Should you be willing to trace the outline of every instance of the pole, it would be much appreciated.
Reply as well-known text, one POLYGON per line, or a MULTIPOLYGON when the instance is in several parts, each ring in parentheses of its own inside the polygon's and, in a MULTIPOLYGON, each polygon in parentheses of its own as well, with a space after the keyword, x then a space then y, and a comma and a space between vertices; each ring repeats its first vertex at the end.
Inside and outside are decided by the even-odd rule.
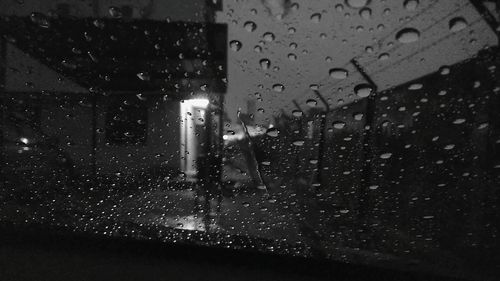
MULTIPOLYGON (((371 144, 374 127, 374 113, 376 109, 375 98, 377 90, 377 86, 371 78, 357 61, 356 59, 352 59, 351 62, 357 70, 369 84, 372 88, 373 93, 368 96, 366 100, 365 115, 365 126, 363 134, 362 145, 363 165, 361 179, 362 183, 361 184, 362 187, 358 189, 357 200, 358 198, 358 217, 360 230, 361 230, 365 233, 369 231, 369 228, 366 223, 368 205, 368 192, 370 184, 372 171, 372 153, 371 144)), ((363 240, 362 237, 358 237, 359 242, 363 240)))
POLYGON ((4 176, 5 156, 4 132, 6 124, 4 118, 5 118, 4 113, 5 102, 6 70, 7 63, 6 58, 6 46, 7 48, 6 40, 0 36, 0 165, 2 165, 0 168, 0 178, 2 179, 4 188, 6 185, 6 180, 4 176))
POLYGON ((97 166, 96 162, 97 146, 97 93, 92 93, 91 100, 92 98, 92 125, 91 123, 92 131, 92 150, 91 155, 92 169, 93 181, 95 185, 97 182, 97 166))
POLYGON ((319 146, 318 150, 317 169, 316 175, 313 181, 313 186, 319 186, 321 185, 322 173, 324 162, 323 164, 324 156, 325 137, 326 121, 328 112, 330 112, 330 108, 328 103, 324 97, 319 93, 320 92, 315 90, 314 92, 316 96, 320 99, 325 106, 325 110, 321 112, 320 135, 319 146))

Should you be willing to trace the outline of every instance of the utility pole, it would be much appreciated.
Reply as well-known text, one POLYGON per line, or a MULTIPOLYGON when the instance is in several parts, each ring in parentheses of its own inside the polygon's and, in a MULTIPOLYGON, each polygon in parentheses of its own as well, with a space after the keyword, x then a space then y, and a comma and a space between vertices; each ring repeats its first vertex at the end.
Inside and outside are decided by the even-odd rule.
POLYGON ((5 145, 4 141, 5 133, 4 133, 6 125, 5 122, 5 101, 6 97, 5 93, 6 81, 6 71, 7 67, 6 54, 6 47, 7 49, 6 39, 0 36, 0 166, 0 178, 4 187, 5 187, 6 180, 4 174, 4 168, 6 164, 5 159, 5 145))
MULTIPOLYGON (((372 89, 372 93, 366 98, 365 117, 365 123, 362 141, 362 156, 363 163, 361 179, 361 186, 358 190, 357 194, 358 208, 358 215, 359 229, 365 233, 369 231, 369 227, 367 227, 368 192, 371 181, 373 153, 372 152, 372 141, 375 124, 374 123, 375 116, 374 116, 376 108, 375 100, 377 93, 377 86, 371 78, 355 58, 350 61, 356 69, 368 83, 372 89)), ((363 241, 362 236, 357 238, 360 242, 363 241)))
POLYGON ((320 93, 320 92, 315 90, 314 93, 323 104, 324 104, 325 108, 320 114, 321 121, 320 125, 319 148, 318 147, 317 171, 313 180, 313 186, 318 187, 321 185, 323 167, 325 144, 325 136, 327 114, 330 112, 330 107, 328 103, 324 97, 320 93))

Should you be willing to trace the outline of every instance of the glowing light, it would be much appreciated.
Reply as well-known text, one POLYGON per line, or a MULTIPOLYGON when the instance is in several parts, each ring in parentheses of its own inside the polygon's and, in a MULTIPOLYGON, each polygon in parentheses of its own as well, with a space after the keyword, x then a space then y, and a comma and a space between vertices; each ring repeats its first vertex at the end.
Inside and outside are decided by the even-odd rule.
POLYGON ((196 107, 206 108, 208 106, 209 102, 209 100, 208 99, 204 99, 200 98, 201 99, 196 99, 184 100, 184 103, 191 106, 196 107))

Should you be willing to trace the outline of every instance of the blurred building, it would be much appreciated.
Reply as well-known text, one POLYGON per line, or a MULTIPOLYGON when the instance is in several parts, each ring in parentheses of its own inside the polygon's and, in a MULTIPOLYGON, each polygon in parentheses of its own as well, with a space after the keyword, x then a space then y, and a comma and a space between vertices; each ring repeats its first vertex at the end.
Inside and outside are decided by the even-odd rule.
POLYGON ((20 175, 38 170, 45 175, 50 169, 50 162, 59 163, 59 172, 93 178, 97 176, 145 176, 174 179, 180 175, 192 176, 194 181, 200 166, 197 162, 217 163, 221 153, 220 134, 222 103, 226 88, 226 26, 212 22, 216 11, 221 7, 216 1, 92 1, 5 1, 0 4, 1 16, 1 55, 2 129, 4 172, 23 171, 20 175))

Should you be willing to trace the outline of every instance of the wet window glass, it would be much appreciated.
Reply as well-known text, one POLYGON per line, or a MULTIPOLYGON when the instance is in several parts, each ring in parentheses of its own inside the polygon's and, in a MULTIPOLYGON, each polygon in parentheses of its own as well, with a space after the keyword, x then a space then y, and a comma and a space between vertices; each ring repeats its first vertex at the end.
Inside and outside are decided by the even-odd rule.
POLYGON ((434 0, 263 0, 259 1, 241 0, 63 0, 59 1, 5 0, 0 2, 0 224, 63 228, 83 234, 191 244, 329 260, 484 280, 500 273, 500 69, 499 40, 500 2, 485 0, 438 1, 434 0))

